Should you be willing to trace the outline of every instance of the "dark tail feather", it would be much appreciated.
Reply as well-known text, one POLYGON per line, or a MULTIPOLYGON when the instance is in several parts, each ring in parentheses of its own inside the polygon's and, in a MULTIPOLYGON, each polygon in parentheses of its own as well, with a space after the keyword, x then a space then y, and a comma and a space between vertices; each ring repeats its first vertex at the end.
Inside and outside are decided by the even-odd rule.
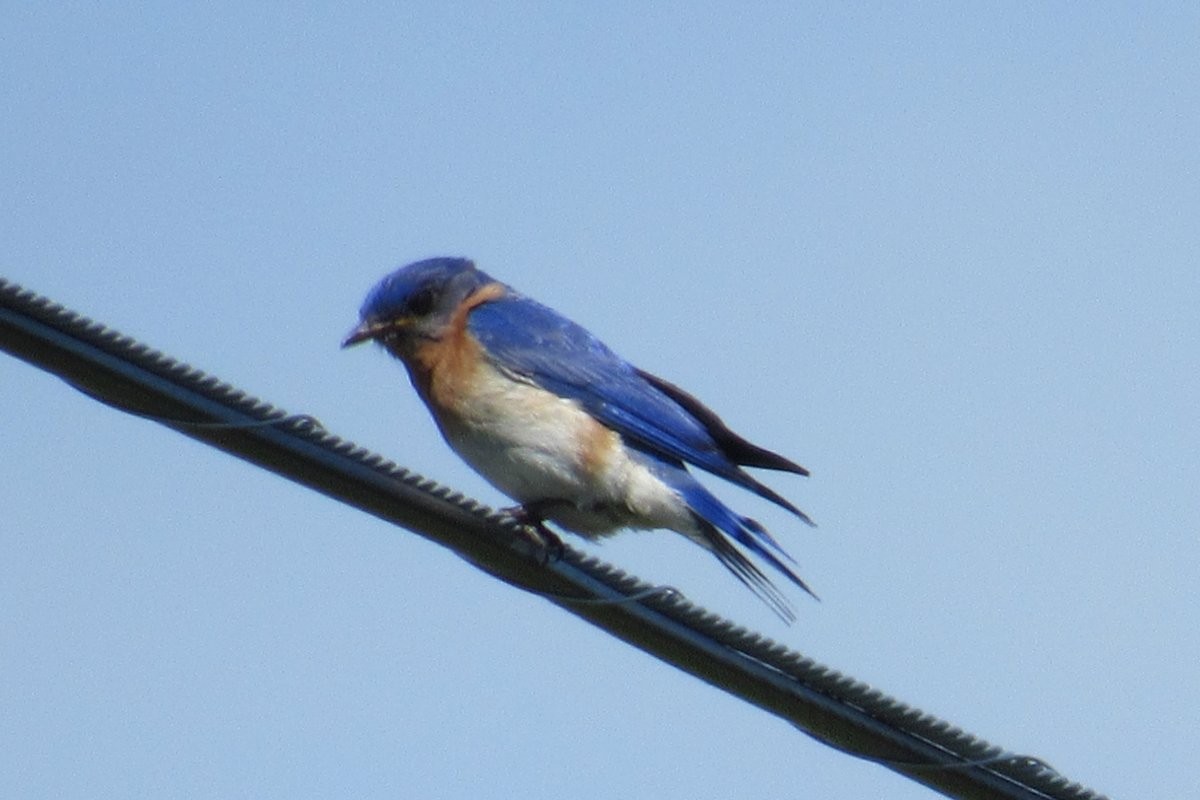
POLYGON ((796 618, 792 605, 768 577, 738 550, 716 529, 706 523, 702 523, 711 550, 721 563, 744 585, 762 600, 777 615, 786 623, 791 624, 796 618))
POLYGON ((779 556, 792 560, 762 525, 751 519, 738 516, 697 482, 682 488, 681 494, 688 504, 710 549, 727 569, 756 594, 782 618, 789 623, 795 619, 794 611, 782 593, 767 576, 732 543, 738 543, 766 562, 800 588, 815 598, 815 594, 808 586, 779 556))
POLYGON ((638 370, 640 376, 677 403, 705 427, 724 455, 736 464, 752 467, 790 472, 806 476, 810 473, 806 468, 774 452, 755 445, 731 430, 718 415, 694 397, 679 387, 653 374, 638 370))
POLYGON ((792 564, 796 564, 795 559, 783 549, 769 532, 757 521, 747 517, 740 517, 741 524, 754 535, 745 538, 738 536, 738 541, 744 544, 782 573, 792 582, 816 600, 821 600, 804 580, 797 575, 789 566, 781 561, 775 554, 777 553, 792 564), (776 553, 770 552, 761 546, 762 541, 767 542, 776 553))
POLYGON ((810 517, 789 501, 742 469, 737 465, 789 472, 805 476, 810 475, 807 469, 778 454, 753 444, 733 431, 708 407, 679 387, 653 374, 638 369, 638 374, 650 384, 677 403, 704 427, 723 456, 731 462, 727 467, 717 468, 707 464, 700 466, 749 490, 789 511, 808 524, 816 527, 810 517))
POLYGON ((790 472, 804 476, 810 475, 808 469, 774 452, 753 444, 747 440, 730 432, 732 436, 732 441, 720 440, 718 442, 728 457, 736 463, 745 466, 790 472))
POLYGON ((741 469, 737 469, 730 475, 729 479, 787 510, 812 527, 816 527, 816 523, 805 513, 785 498, 741 469))

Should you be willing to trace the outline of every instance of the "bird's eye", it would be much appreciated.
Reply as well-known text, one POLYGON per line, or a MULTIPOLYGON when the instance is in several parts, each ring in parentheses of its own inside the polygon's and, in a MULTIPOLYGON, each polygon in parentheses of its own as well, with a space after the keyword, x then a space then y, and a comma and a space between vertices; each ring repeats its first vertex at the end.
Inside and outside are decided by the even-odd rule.
POLYGON ((414 316, 423 316, 429 313, 433 309, 435 298, 434 292, 430 289, 421 289, 412 296, 407 305, 409 313, 414 316))

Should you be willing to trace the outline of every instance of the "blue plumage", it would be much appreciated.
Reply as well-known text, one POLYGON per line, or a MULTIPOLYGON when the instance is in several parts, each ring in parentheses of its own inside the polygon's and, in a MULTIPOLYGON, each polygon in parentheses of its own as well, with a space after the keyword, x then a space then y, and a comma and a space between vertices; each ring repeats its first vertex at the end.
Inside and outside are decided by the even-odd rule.
POLYGON ((808 474, 804 468, 733 433, 717 415, 681 388, 630 365, 584 328, 493 279, 465 259, 438 258, 412 264, 389 275, 371 291, 360 313, 361 323, 346 340, 346 345, 373 338, 402 360, 449 443, 484 476, 529 508, 549 509, 544 517, 585 535, 599 535, 621 527, 670 527, 705 545, 734 574, 786 618, 792 618, 788 603, 770 581, 734 544, 744 547, 806 591, 808 587, 782 559, 792 560, 760 524, 729 509, 686 470, 688 463, 750 490, 810 522, 799 509, 742 469, 748 466, 808 474))
MULTIPOLYGON (((531 380, 555 394, 579 401, 589 413, 653 455, 684 461, 747 488, 812 523, 805 514, 740 468, 719 446, 712 433, 700 420, 659 388, 665 382, 637 369, 619 357, 590 332, 541 304, 509 289, 503 298, 481 306, 472 313, 467 324, 497 367, 531 380)), ((806 475, 805 469, 779 458, 788 467, 775 466, 806 475)), ((708 410, 709 417, 724 428, 717 416, 708 410)))

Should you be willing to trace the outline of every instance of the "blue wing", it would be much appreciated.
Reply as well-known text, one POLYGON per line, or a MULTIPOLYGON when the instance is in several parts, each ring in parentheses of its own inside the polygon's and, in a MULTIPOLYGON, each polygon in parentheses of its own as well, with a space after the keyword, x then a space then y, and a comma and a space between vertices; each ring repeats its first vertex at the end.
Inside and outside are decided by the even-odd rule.
POLYGON ((475 307, 467 324, 495 365, 509 373, 532 382, 560 396, 578 401, 593 416, 622 435, 629 443, 658 458, 689 463, 750 490, 810 522, 807 516, 791 503, 741 469, 740 464, 808 474, 803 468, 734 434, 712 411, 674 385, 632 367, 586 330, 548 308, 511 290, 505 297, 475 307))

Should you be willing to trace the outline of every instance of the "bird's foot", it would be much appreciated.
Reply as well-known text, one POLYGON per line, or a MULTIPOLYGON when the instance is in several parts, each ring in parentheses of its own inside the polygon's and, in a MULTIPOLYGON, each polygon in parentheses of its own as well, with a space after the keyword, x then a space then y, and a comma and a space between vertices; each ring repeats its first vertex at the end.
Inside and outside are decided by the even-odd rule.
POLYGON ((539 561, 544 565, 561 559, 565 552, 565 546, 561 538, 545 525, 545 513, 547 509, 564 501, 542 500, 501 509, 520 524, 527 540, 538 548, 540 552, 539 561))

